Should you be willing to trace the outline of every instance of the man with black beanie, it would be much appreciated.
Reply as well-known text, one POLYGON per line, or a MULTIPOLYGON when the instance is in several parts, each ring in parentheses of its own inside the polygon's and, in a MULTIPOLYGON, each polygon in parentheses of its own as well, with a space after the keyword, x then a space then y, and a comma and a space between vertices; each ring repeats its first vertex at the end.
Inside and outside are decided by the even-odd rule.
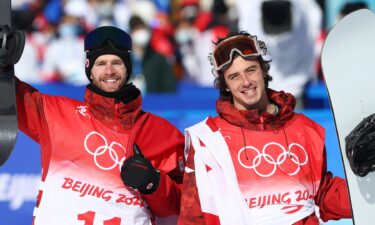
POLYGON ((87 76, 90 82, 86 89, 83 102, 63 97, 43 94, 24 82, 17 80, 17 106, 19 129, 39 143, 41 147, 42 170, 41 183, 33 220, 34 225, 52 224, 56 225, 77 224, 155 224, 155 216, 166 216, 178 214, 180 206, 180 184, 182 180, 184 136, 174 126, 164 119, 142 110, 142 98, 139 89, 132 84, 127 83, 131 75, 132 67, 130 56, 132 49, 132 40, 127 33, 115 27, 105 26, 94 30, 85 37, 85 50, 87 58, 85 67, 87 76))

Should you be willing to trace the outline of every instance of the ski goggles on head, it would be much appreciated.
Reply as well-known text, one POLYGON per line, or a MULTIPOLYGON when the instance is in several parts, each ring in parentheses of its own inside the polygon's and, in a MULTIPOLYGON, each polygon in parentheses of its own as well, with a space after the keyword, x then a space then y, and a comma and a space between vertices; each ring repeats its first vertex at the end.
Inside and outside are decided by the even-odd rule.
POLYGON ((93 31, 88 34, 87 35, 84 42, 84 47, 85 51, 86 51, 98 48, 104 46, 105 42, 109 40, 116 48, 131 50, 132 48, 132 41, 129 35, 125 32, 115 27, 109 26, 102 26, 104 27, 100 27, 93 31))
POLYGON ((233 59, 234 52, 236 52, 245 58, 259 56, 263 54, 256 39, 250 36, 238 35, 236 36, 230 37, 223 41, 218 44, 215 49, 213 55, 213 65, 215 70, 220 70, 231 63, 233 59))

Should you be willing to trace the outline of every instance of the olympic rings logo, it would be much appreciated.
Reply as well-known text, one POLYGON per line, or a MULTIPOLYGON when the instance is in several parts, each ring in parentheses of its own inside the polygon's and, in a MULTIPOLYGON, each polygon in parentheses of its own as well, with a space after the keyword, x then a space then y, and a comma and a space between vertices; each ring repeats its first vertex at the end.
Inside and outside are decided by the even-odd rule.
POLYGON ((109 144, 104 136, 94 131, 87 135, 84 141, 84 145, 85 149, 88 153, 94 157, 94 162, 97 167, 103 170, 110 170, 118 166, 120 171, 123 161, 125 160, 125 156, 120 159, 115 149, 113 148, 116 146, 126 153, 126 149, 119 143, 115 142, 113 142, 109 144), (89 140, 93 135, 97 136, 101 139, 102 139, 104 144, 99 146, 95 149, 91 149, 88 145, 89 140), (106 166, 101 164, 102 160, 108 158, 108 155, 113 162, 112 165, 106 166))
POLYGON ((289 176, 293 176, 299 172, 300 168, 308 163, 308 155, 305 149, 302 145, 295 143, 290 144, 287 151, 281 144, 274 142, 270 142, 263 147, 262 151, 259 151, 256 147, 252 146, 246 146, 240 149, 238 153, 238 161, 241 166, 247 169, 252 169, 258 175, 262 177, 269 177, 275 174, 277 168, 288 174, 289 176), (243 163, 244 159, 249 163, 243 163), (246 156, 249 152, 250 157, 246 156), (252 150, 248 152, 244 152, 247 150, 252 150), (272 151, 268 150, 272 148, 272 151))

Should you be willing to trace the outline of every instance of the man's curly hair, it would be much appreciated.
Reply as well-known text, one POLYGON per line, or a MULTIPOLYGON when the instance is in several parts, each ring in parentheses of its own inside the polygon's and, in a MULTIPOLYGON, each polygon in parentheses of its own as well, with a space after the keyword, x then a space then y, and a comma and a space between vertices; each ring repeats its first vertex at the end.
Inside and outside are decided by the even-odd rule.
MULTIPOLYGON (((233 56, 232 62, 227 66, 221 70, 217 71, 214 71, 218 74, 217 75, 214 81, 214 85, 219 91, 221 100, 232 101, 233 101, 233 97, 231 93, 232 92, 226 91, 227 87, 224 76, 224 71, 231 65, 233 61, 236 57, 240 56, 239 54, 235 52, 233 56)), ((244 36, 248 36, 257 41, 259 46, 264 53, 267 53, 267 48, 264 42, 257 39, 257 37, 252 35, 245 31, 242 31, 238 32, 230 32, 227 36, 223 38, 219 38, 217 42, 212 42, 217 46, 223 41, 224 41, 229 38, 235 36, 243 35, 244 36)), ((272 77, 269 74, 270 64, 271 60, 264 60, 262 56, 258 56, 257 58, 259 61, 262 70, 264 74, 264 80, 266 88, 267 88, 270 81, 272 81, 272 77)), ((212 65, 212 53, 209 57, 212 65)))

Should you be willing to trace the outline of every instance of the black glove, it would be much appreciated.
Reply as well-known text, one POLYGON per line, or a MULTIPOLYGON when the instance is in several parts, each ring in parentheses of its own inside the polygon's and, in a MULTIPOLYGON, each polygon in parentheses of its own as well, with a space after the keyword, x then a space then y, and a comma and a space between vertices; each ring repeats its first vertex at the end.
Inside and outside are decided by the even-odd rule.
POLYGON ((20 58, 22 54, 24 48, 25 42, 25 34, 21 31, 10 28, 8 25, 0 25, 0 68, 4 68, 8 66, 16 64, 20 58))
POLYGON ((351 167, 354 173, 359 176, 364 177, 370 172, 375 170, 375 114, 372 114, 359 123, 351 132, 345 139, 346 143, 346 153, 351 167))
POLYGON ((153 166, 150 161, 145 158, 142 154, 138 146, 134 143, 133 148, 134 155, 130 157, 125 160, 122 166, 121 171, 121 178, 125 185, 137 190, 143 194, 151 194, 156 190, 159 185, 160 178, 160 174, 153 166))

